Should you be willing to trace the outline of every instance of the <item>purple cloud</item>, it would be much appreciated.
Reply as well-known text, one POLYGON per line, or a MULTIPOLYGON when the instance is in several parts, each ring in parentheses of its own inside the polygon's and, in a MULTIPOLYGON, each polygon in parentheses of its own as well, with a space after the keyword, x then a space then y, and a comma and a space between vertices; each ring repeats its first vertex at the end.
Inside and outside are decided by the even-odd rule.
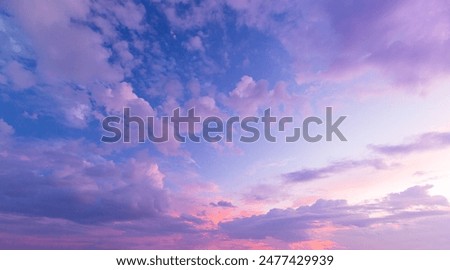
POLYGON ((164 216, 142 219, 137 222, 103 222, 99 224, 82 224, 68 220, 55 218, 27 216, 1 213, 0 218, 0 225, 3 229, 0 233, 0 249, 7 249, 127 249, 168 249, 192 247, 193 243, 192 238, 201 238, 202 231, 195 228, 199 221, 193 221, 186 217, 174 217, 164 216))
POLYGON ((427 191, 433 187, 430 185, 425 186, 418 186, 412 187, 402 192, 389 194, 382 202, 381 204, 384 204, 386 208, 390 207, 390 209, 395 210, 400 210, 405 209, 411 206, 418 206, 416 205, 425 206, 448 206, 448 202, 446 198, 442 196, 430 196, 427 191))
POLYGON ((35 85, 36 84, 36 80, 34 74, 28 70, 23 67, 19 62, 15 61, 11 61, 7 66, 5 70, 5 74, 11 81, 15 89, 21 90, 29 88, 35 85))
POLYGON ((284 106, 284 112, 292 112, 296 110, 301 110, 301 112, 309 108, 305 101, 305 97, 291 93, 287 89, 287 84, 280 80, 271 90, 268 81, 264 80, 255 81, 252 77, 246 75, 241 77, 235 88, 229 91, 228 95, 222 94, 224 93, 219 94, 218 99, 223 105, 229 108, 233 111, 242 115, 256 115, 260 109, 272 108, 275 110, 281 106, 284 106))
POLYGON ((101 35, 80 24, 77 25, 74 21, 86 20, 90 11, 89 1, 78 1, 74 3, 70 1, 61 1, 53 4, 43 5, 38 1, 13 1, 5 4, 7 12, 11 13, 20 23, 21 26, 32 40, 34 49, 39 63, 37 72, 45 78, 47 82, 57 80, 68 81, 73 80, 77 82, 85 84, 94 80, 120 81, 122 77, 118 68, 109 64, 108 59, 111 55, 109 51, 102 45, 103 41, 101 35), (53 38, 56 36, 60 37, 57 39, 53 38))
POLYGON ((0 137, 1 141, 2 141, 12 136, 14 133, 15 132, 13 127, 12 127, 6 122, 2 119, 0 117, 0 137))
POLYGON ((450 233, 447 228, 450 221, 450 215, 421 218, 412 223, 408 224, 399 228, 394 226, 390 227, 382 226, 361 227, 356 229, 336 231, 331 237, 331 240, 340 245, 346 249, 383 250, 387 249, 396 250, 448 250, 450 247, 450 233))
POLYGON ((235 206, 230 202, 221 200, 221 201, 216 202, 218 203, 211 202, 210 205, 214 207, 230 208, 234 208, 237 206, 235 206))
POLYGON ((331 223, 333 226, 349 228, 364 228, 376 225, 396 224, 400 226, 425 218, 446 217, 450 216, 449 204, 446 198, 442 196, 431 196, 427 192, 432 186, 416 186, 399 193, 394 193, 374 203, 350 205, 344 200, 326 200, 320 199, 310 206, 302 206, 296 209, 272 209, 266 214, 237 219, 220 224, 220 230, 233 238, 242 239, 263 239, 270 237, 289 242, 305 241, 314 239, 314 235, 309 234, 309 230, 316 229, 331 223), (384 212, 382 216, 371 217, 371 214, 384 212))
POLYGON ((160 217, 165 214, 168 202, 168 196, 163 186, 164 176, 154 161, 143 153, 124 162, 117 162, 107 158, 105 154, 101 154, 102 149, 90 144, 84 145, 83 141, 62 141, 51 143, 41 143, 37 146, 35 142, 31 141, 26 143, 17 143, 3 148, 3 153, 0 157, 0 173, 2 181, 0 181, 0 212, 55 218, 60 218, 82 223, 96 223, 110 221, 131 220, 160 217))
POLYGON ((372 160, 354 160, 335 162, 329 165, 320 168, 310 169, 304 169, 297 171, 289 173, 283 175, 285 179, 291 182, 305 182, 328 177, 334 174, 339 174, 346 171, 358 168, 371 167, 378 170, 382 169, 386 169, 388 166, 382 161, 378 159, 374 159, 372 160))
POLYGON ((426 133, 419 136, 414 140, 410 143, 401 144, 393 145, 370 145, 369 148, 379 153, 387 155, 395 155, 408 154, 416 152, 421 152, 431 150, 441 149, 450 146, 450 132, 429 132, 431 133, 426 133))
POLYGON ((4 72, 13 89, 20 90, 32 87, 49 104, 38 104, 45 115, 51 115, 70 127, 87 128, 88 122, 99 117, 99 109, 92 104, 94 99, 97 106, 106 106, 110 105, 104 96, 120 95, 121 83, 125 76, 129 75, 132 68, 136 66, 137 61, 131 52, 130 42, 121 39, 117 27, 126 27, 129 31, 136 32, 142 31, 143 27, 142 22, 145 10, 142 5, 131 3, 122 4, 117 2, 95 1, 61 1, 43 4, 40 0, 26 1, 2 2, 0 6, 12 20, 8 20, 8 28, 15 29, 16 34, 11 31, 9 39, 16 42, 5 56, 6 65, 4 72), (36 64, 25 67, 15 59, 32 59, 36 64))
MULTIPOLYGON (((392 0, 352 0, 341 3, 332 0, 280 1, 269 3, 236 0, 174 1, 70 1, 17 0, 0 2, 0 56, 1 117, 0 127, 0 248, 205 248, 207 242, 231 241, 237 246, 254 247, 248 243, 268 243, 274 239, 285 244, 313 239, 313 231, 330 227, 360 233, 361 239, 373 229, 380 234, 395 227, 407 232, 408 224, 418 225, 414 235, 423 238, 423 229, 443 230, 445 222, 450 220, 446 197, 429 195, 430 186, 416 186, 374 201, 354 205, 342 200, 317 200, 314 204, 293 209, 273 209, 265 214, 242 218, 247 213, 275 205, 290 203, 292 183, 301 183, 366 169, 381 170, 391 168, 381 159, 354 159, 332 162, 316 168, 302 168, 282 175, 285 185, 277 181, 268 182, 271 174, 280 175, 283 166, 289 166, 290 162, 255 173, 256 180, 229 187, 247 176, 242 170, 265 156, 263 145, 245 145, 241 150, 230 144, 212 144, 217 153, 205 149, 203 144, 181 144, 173 139, 163 144, 99 144, 100 122, 108 114, 120 114, 125 106, 141 117, 154 116, 156 133, 161 134, 161 116, 180 106, 183 112, 194 106, 201 116, 251 115, 269 107, 285 115, 318 111, 316 106, 346 98, 362 85, 366 88, 360 92, 374 94, 399 89, 415 90, 446 76, 450 70, 450 20, 448 4, 445 0, 392 0), (236 198, 244 198, 237 212, 232 202, 216 198, 228 198, 238 187, 242 189, 236 198), (236 160, 233 150, 243 154, 236 160)), ((413 141, 394 145, 369 145, 374 153, 390 156, 443 148, 450 146, 450 132, 432 132, 418 136, 413 141)), ((351 112, 361 102, 353 97, 338 105, 351 112)), ((281 149, 273 157, 289 158, 290 151, 281 149)), ((436 239, 446 238, 443 232, 436 239)))
POLYGON ((421 83, 425 83, 437 75, 444 75, 450 68, 449 61, 450 55, 446 49, 449 45, 447 29, 450 25, 447 6, 445 0, 422 1, 416 0, 406 3, 402 0, 388 1, 350 1, 343 4, 332 1, 278 1, 270 5, 254 1, 243 1, 229 0, 225 3, 239 14, 240 23, 260 30, 275 36, 292 56, 299 83, 309 83, 315 81, 325 81, 335 83, 351 83, 358 74, 362 76, 381 76, 398 89, 406 89, 398 86, 406 86, 410 89, 421 83), (410 14, 418 14, 411 18, 410 14))

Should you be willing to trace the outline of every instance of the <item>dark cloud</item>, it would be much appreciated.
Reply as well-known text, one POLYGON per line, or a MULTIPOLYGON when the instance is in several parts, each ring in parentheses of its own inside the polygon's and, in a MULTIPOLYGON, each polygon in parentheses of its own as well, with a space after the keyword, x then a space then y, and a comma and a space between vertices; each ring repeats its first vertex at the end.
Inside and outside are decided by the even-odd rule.
POLYGON ((232 208, 235 208, 235 206, 230 202, 221 200, 221 201, 216 202, 218 203, 211 202, 210 205, 214 207, 232 208))

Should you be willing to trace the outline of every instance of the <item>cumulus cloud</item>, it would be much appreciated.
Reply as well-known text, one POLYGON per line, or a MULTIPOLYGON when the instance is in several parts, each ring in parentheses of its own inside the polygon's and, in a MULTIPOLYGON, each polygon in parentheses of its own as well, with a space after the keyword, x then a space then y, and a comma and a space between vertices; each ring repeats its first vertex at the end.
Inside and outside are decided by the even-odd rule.
POLYGON ((167 210, 168 199, 164 184, 164 175, 159 169, 158 165, 147 156, 142 154, 122 162, 114 161, 98 153, 103 151, 92 144, 85 144, 81 141, 61 141, 42 143, 36 147, 33 142, 26 143, 26 147, 22 144, 17 151, 8 151, 7 155, 1 157, 0 212, 42 217, 60 218, 82 223, 95 223, 109 221, 132 220, 144 218, 151 218, 163 216, 167 210))
POLYGON ((34 86, 38 80, 41 84, 36 90, 40 96, 51 100, 59 105, 46 108, 46 114, 57 115, 65 115, 64 124, 79 128, 85 128, 90 120, 95 119, 94 115, 98 113, 92 104, 107 105, 102 103, 102 94, 91 95, 92 92, 104 92, 111 88, 121 88, 121 82, 139 62, 134 57, 127 41, 123 40, 117 28, 124 26, 131 31, 142 31, 143 27, 141 23, 144 16, 145 10, 141 4, 99 1, 61 1, 49 3, 44 3, 39 0, 32 1, 22 1, 4 2, 0 4, 7 14, 14 20, 9 20, 15 32, 9 34, 9 39, 23 41, 22 47, 32 47, 32 53, 27 53, 24 49, 9 52, 5 57, 15 59, 25 59, 27 63, 31 63, 30 67, 21 64, 14 60, 9 63, 4 70, 6 76, 14 88, 23 89, 34 86))
POLYGON ((305 100, 303 100, 301 96, 297 96, 288 92, 286 88, 288 86, 283 82, 281 81, 274 86, 273 89, 270 90, 268 81, 264 80, 255 81, 251 76, 243 75, 235 88, 229 91, 228 95, 222 95, 218 98, 224 105, 241 115, 257 115, 259 110, 268 108, 272 108, 276 111, 282 103, 284 108, 285 112, 291 111, 295 108, 301 108, 305 100))
POLYGON ((150 104, 144 99, 138 96, 135 92, 132 86, 128 83, 123 82, 113 87, 105 89, 98 89, 92 93, 93 95, 100 105, 104 106, 108 114, 115 114, 122 113, 124 108, 129 108, 133 113, 138 115, 144 118, 148 116, 154 116, 154 111, 150 104))
MULTIPOLYGON (((301 206, 296 209, 272 209, 266 214, 237 219, 220 224, 220 230, 233 238, 242 239, 259 239, 274 238, 289 242, 309 241, 317 237, 310 231, 331 226, 340 230, 349 230, 347 234, 354 231, 359 232, 368 228, 379 228, 390 230, 392 226, 407 226, 412 223, 430 221, 438 219, 447 219, 450 215, 449 203, 445 197, 436 195, 431 195, 427 192, 432 186, 416 186, 399 193, 393 193, 377 201, 351 205, 344 200, 326 200, 320 199, 308 206, 301 206)), ((420 248, 422 243, 414 241, 416 235, 411 235, 408 240, 414 242, 413 248, 420 248)), ((386 242, 383 248, 391 248, 386 242)), ((363 241, 371 241, 369 236, 363 241)), ((418 231, 419 235, 426 232, 418 231)))
POLYGON ((7 10, 19 21, 21 26, 26 32, 33 43, 33 47, 35 51, 38 65, 38 73, 45 77, 46 82, 74 81, 85 84, 94 80, 120 80, 122 77, 118 68, 109 64, 108 60, 111 55, 109 51, 102 45, 103 40, 101 36, 88 28, 84 26, 73 23, 73 21, 86 19, 89 13, 89 1, 78 1, 75 3, 71 1, 61 1, 45 5, 40 1, 37 0, 33 1, 16 1, 7 3, 7 10))
POLYGON ((142 21, 143 21, 145 13, 145 7, 141 4, 137 4, 134 2, 128 2, 120 3, 122 2, 112 4, 112 6, 110 2, 100 2, 101 7, 102 9, 110 12, 114 15, 116 19, 116 23, 124 25, 130 29, 137 30, 141 30, 143 27, 142 21))
POLYGON ((160 3, 153 3, 158 5, 164 13, 171 24, 173 26, 180 29, 188 29, 197 28, 202 26, 209 22, 213 22, 219 20, 217 19, 223 18, 222 13, 222 9, 223 5, 218 1, 186 2, 177 2, 163 1, 160 3), (181 8, 186 8, 181 17, 176 10, 181 8))

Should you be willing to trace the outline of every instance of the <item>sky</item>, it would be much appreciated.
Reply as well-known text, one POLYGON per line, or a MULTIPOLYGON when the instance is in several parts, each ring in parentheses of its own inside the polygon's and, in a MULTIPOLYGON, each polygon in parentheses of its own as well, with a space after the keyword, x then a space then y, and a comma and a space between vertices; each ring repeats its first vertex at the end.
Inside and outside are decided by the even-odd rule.
MULTIPOLYGON (((101 0, 7 0, 0 3, 0 249, 450 249, 450 76, 450 7, 446 0, 301 0, 260 1, 250 0, 111 1, 101 0), (276 118, 291 117, 295 120, 283 131, 271 129, 278 141, 270 142, 261 137, 255 142, 241 142, 239 136, 248 136, 248 131, 238 127, 232 133, 233 141, 178 142, 172 135, 166 142, 139 142, 137 125, 131 125, 131 142, 102 143, 101 136, 111 136, 102 127, 103 120, 111 116, 123 117, 124 108, 129 108, 134 116, 155 118, 155 133, 161 132, 163 118, 178 108, 184 117, 192 107, 202 120, 214 116, 224 121, 231 117, 262 117, 268 108, 276 118), (326 107, 332 108, 334 120, 345 117, 339 127, 347 140, 342 141, 334 134, 331 140, 286 142, 283 138, 310 116, 326 120, 326 107)), ((196 125, 192 133, 182 126, 181 134, 202 134, 206 126, 196 125)), ((325 126, 312 123, 310 133, 325 135, 325 126)), ((263 126, 253 125, 263 135, 263 126)), ((173 133, 175 126, 171 121, 168 126, 173 133)))

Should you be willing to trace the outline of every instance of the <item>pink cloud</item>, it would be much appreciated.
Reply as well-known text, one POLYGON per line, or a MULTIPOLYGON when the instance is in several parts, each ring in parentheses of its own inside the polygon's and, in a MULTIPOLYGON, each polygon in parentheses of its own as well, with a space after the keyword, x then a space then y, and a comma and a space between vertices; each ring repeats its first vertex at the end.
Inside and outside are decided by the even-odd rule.
POLYGON ((301 250, 319 250, 336 249, 337 245, 335 242, 328 240, 307 240, 309 241, 304 241, 293 243, 289 245, 290 249, 301 250))

